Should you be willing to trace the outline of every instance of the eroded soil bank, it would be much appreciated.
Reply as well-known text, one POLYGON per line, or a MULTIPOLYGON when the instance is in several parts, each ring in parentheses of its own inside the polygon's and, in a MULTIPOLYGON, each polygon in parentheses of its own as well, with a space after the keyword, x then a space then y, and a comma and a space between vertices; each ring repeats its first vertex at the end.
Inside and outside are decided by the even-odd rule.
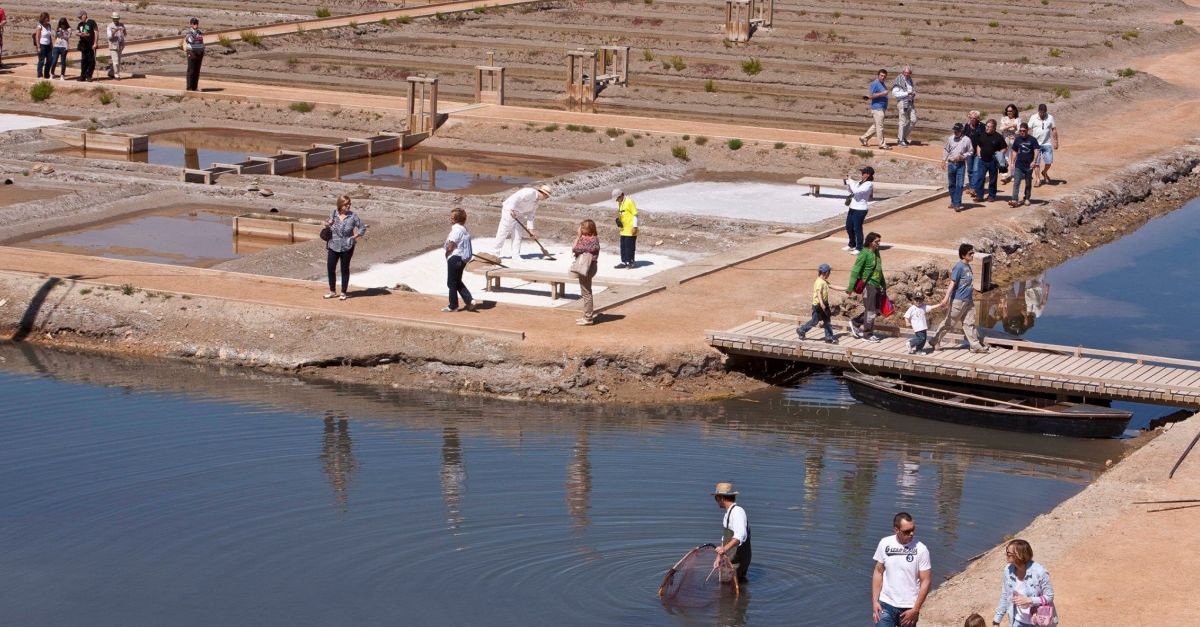
MULTIPOLYGON (((630 337, 618 349, 582 346, 564 323, 561 345, 553 341, 522 342, 481 331, 446 332, 372 316, 344 316, 297 308, 274 307, 248 302, 151 292, 128 287, 101 287, 63 278, 10 274, 0 277, 0 327, 15 339, 127 354, 154 355, 293 371, 300 375, 451 392, 572 402, 665 402, 737 394, 765 385, 761 363, 733 370, 729 361, 706 346, 702 337, 687 345, 656 346, 654 337, 630 337)), ((965 235, 983 249, 993 251, 1001 276, 1034 273, 1104 242, 1111 241, 1200 194, 1200 149, 1189 145, 1114 174, 1109 183, 1027 210, 1012 227, 985 226, 965 235)), ((897 296, 919 290, 929 294, 948 272, 945 263, 890 268, 889 281, 897 296)), ((618 321, 612 333, 622 333, 618 321)))

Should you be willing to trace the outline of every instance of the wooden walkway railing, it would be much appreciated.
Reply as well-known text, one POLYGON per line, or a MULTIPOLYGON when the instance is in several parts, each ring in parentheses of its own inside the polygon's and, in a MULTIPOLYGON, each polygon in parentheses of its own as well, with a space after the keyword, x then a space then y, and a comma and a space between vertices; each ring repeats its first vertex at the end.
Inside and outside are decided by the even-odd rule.
POLYGON ((796 334, 797 316, 759 311, 756 319, 728 330, 706 332, 709 344, 727 353, 805 362, 870 371, 976 383, 993 386, 1110 400, 1122 400, 1200 409, 1200 361, 1196 361, 995 338, 987 338, 991 351, 982 355, 953 347, 961 341, 961 335, 949 335, 938 352, 930 354, 907 355, 907 341, 912 332, 892 330, 892 335, 877 343, 856 339, 845 333, 839 333, 839 344, 827 344, 820 340, 820 328, 809 332, 810 340, 800 341, 796 334))

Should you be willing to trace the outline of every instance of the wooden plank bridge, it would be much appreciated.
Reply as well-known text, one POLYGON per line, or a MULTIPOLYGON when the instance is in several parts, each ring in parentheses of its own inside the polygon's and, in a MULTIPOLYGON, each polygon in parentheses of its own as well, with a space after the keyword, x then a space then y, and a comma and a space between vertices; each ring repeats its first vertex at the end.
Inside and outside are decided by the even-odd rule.
POLYGON ((844 332, 837 333, 839 344, 828 344, 819 339, 824 334, 819 326, 808 334, 815 339, 800 341, 795 331, 801 317, 760 311, 756 319, 725 331, 707 331, 709 344, 725 353, 859 369, 865 372, 908 375, 1067 396, 1158 404, 1200 410, 1200 361, 1194 361, 997 338, 984 337, 992 351, 983 354, 952 348, 963 341, 961 334, 948 334, 939 350, 931 354, 907 354, 907 340, 912 337, 911 331, 875 325, 884 339, 877 343, 857 339, 844 332))

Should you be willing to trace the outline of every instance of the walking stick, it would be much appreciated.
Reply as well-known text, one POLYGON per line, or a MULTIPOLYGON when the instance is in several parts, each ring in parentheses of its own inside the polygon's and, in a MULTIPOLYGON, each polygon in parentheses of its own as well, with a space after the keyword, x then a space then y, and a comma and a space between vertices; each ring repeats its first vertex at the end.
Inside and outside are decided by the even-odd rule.
POLYGON ((1172 478, 1178 468, 1190 452, 1200 439, 1200 433, 1198 433, 1184 451, 1172 468, 1168 476, 1169 479, 1172 478))

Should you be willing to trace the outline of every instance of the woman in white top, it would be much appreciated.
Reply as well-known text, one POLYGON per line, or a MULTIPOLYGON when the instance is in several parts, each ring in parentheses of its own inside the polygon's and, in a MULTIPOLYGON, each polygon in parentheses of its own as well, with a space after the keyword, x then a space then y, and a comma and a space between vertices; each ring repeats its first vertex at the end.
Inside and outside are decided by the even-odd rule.
POLYGON ((860 181, 853 181, 844 179, 849 195, 847 206, 848 210, 845 226, 848 237, 848 245, 842 249, 856 255, 862 250, 864 243, 863 225, 866 217, 873 191, 873 185, 874 169, 868 165, 860 169, 860 181))
MULTIPOLYGON (((999 121, 996 129, 1003 137, 1007 145, 1011 146, 1017 135, 1021 121, 1020 115, 1016 104, 1010 104, 1006 106, 1004 115, 999 121)), ((1011 173, 1005 173, 1001 180, 1002 182, 1006 183, 1012 180, 1011 173)))
POLYGON ((36 71, 38 78, 51 79, 52 71, 53 38, 54 30, 50 22, 50 15, 46 12, 42 12, 39 17, 38 22, 33 38, 33 42, 38 52, 36 71))

